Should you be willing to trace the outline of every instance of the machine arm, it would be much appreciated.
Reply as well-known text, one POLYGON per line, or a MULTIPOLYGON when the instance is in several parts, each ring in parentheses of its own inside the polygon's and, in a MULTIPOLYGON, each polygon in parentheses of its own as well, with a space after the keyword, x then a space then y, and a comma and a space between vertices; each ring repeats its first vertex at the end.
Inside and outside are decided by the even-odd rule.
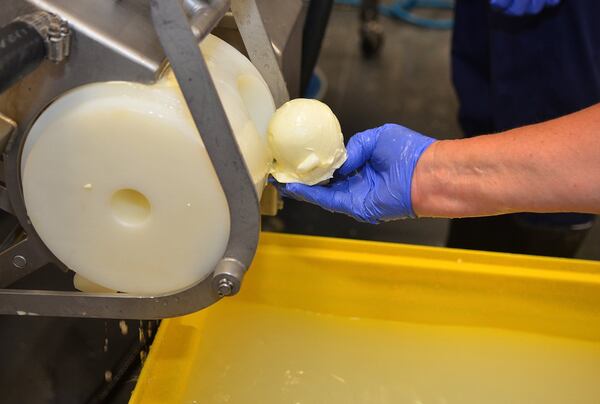
POLYGON ((224 257, 218 265, 213 276, 213 284, 220 295, 234 295, 239 289, 243 275, 251 262, 257 247, 260 224, 260 213, 257 196, 243 158, 207 67, 191 29, 183 7, 177 2, 152 0, 151 5, 153 21, 160 41, 173 70, 218 177, 228 202, 230 215, 230 236, 224 257))

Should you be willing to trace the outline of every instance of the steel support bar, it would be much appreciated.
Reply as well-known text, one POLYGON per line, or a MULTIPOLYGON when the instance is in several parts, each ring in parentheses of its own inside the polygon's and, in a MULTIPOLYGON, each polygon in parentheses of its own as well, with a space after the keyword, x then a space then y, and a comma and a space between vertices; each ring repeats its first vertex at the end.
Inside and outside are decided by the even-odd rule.
POLYGON ((289 100, 289 93, 280 67, 275 54, 278 50, 274 48, 257 5, 256 0, 233 0, 231 6, 234 17, 250 59, 266 81, 273 96, 276 106, 280 106, 289 100))

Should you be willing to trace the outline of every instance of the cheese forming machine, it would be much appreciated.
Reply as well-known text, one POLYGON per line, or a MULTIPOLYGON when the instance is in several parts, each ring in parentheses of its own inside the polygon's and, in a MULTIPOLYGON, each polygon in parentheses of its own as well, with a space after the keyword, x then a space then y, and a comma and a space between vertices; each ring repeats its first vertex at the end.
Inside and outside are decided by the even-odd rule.
MULTIPOLYGON (((264 178, 257 181, 244 163, 244 153, 220 97, 223 84, 216 85, 210 71, 218 68, 198 45, 211 31, 246 53, 268 87, 262 92, 278 106, 299 92, 299 28, 303 25, 304 5, 302 1, 218 0, 148 1, 84 0, 75 2, 68 0, 1 0, 0 31, 0 138, 4 152, 0 175, 0 207, 3 211, 0 265, 0 314, 152 319, 176 316, 196 311, 238 291, 256 250, 260 224, 259 199, 264 178), (95 83, 122 82, 152 85, 161 79, 167 66, 172 69, 193 123, 197 128, 226 200, 229 225, 223 252, 207 274, 185 287, 165 292, 131 293, 113 286, 114 291, 87 293, 76 291, 30 290, 9 288, 12 283, 51 264, 58 267, 68 276, 79 269, 66 264, 62 258, 78 252, 50 248, 51 240, 42 237, 28 209, 23 182, 25 154, 31 152, 27 140, 32 128, 63 96, 95 83)), ((146 247, 146 252, 167 260, 180 253, 176 248, 158 253, 146 247)), ((52 207, 56 201, 42 193, 36 197, 38 205, 52 207)), ((70 249, 86 251, 89 247, 62 240, 70 249)), ((62 189, 62 196, 67 202, 71 191, 62 189)), ((103 256, 111 255, 111 250, 105 250, 103 256)), ((85 184, 82 188, 91 189, 92 184, 85 184)), ((76 172, 79 167, 67 167, 76 172)), ((195 173, 180 173, 185 177, 195 173)), ((46 210, 46 217, 54 214, 46 210)), ((201 227, 203 223, 189 223, 201 227)))

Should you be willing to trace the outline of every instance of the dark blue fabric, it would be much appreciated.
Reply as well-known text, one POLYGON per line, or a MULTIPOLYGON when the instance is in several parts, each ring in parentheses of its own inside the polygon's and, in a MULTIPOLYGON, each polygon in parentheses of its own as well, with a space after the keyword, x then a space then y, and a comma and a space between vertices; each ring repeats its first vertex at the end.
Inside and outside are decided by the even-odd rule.
MULTIPOLYGON (((459 119, 466 136, 497 132, 562 116, 600 102, 600 0, 563 0, 559 6, 544 9, 540 14, 534 16, 514 17, 505 15, 492 9, 487 0, 456 0, 455 13, 455 25, 452 43, 452 78, 460 102, 459 119)), ((593 216, 573 214, 571 222, 577 224, 591 220, 593 216)), ((565 215, 561 215, 560 223, 565 221, 565 215)), ((550 217, 547 222, 554 223, 554 219, 550 217)))

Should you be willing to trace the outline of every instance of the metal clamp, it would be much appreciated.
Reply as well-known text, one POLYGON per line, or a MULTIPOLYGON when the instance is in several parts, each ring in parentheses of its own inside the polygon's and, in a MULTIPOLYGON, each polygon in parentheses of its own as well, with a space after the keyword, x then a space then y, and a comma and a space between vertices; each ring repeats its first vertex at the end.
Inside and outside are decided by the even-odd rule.
POLYGON ((47 53, 47 59, 55 63, 63 62, 70 54, 71 36, 71 31, 67 22, 56 15, 45 11, 40 11, 18 17, 15 21, 21 21, 33 27, 40 35, 44 40, 47 53))

